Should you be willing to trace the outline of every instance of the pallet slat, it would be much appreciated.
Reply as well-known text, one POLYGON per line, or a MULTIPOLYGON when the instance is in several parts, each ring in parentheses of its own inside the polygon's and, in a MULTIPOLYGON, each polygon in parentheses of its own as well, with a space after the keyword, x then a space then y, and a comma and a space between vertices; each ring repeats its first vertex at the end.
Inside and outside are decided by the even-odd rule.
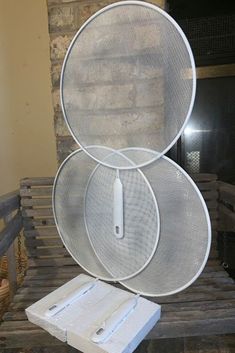
POLYGON ((28 197, 43 196, 50 197, 51 199, 52 193, 52 187, 50 186, 46 187, 42 187, 28 188, 21 188, 20 192, 20 196, 23 198, 24 197, 28 197))
POLYGON ((23 186, 28 186, 26 187, 33 186, 50 186, 52 185, 54 181, 54 177, 36 177, 32 178, 27 178, 21 179, 20 185, 23 186))
POLYGON ((196 173, 191 175, 192 179, 196 182, 205 182, 216 181, 217 179, 217 175, 215 174, 203 173, 196 174, 198 173, 196 173))

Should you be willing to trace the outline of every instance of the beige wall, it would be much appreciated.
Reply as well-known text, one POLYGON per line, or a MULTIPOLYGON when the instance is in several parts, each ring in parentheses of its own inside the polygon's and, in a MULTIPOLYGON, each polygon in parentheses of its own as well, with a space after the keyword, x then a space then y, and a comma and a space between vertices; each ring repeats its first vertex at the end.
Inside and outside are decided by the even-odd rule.
POLYGON ((17 188, 20 178, 28 176, 50 176, 56 173, 56 150, 53 123, 53 114, 51 96, 49 45, 47 10, 46 0, 0 0, 0 195, 17 188))

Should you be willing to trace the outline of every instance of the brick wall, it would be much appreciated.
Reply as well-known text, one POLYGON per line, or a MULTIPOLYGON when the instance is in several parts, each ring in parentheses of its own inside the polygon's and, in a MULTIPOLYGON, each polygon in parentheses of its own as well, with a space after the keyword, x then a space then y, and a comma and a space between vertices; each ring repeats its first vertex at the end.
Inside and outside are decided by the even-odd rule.
MULTIPOLYGON (((82 24, 94 13, 101 8, 116 1, 107 0, 103 1, 79 0, 47 0, 48 6, 49 29, 50 39, 51 70, 52 92, 54 111, 54 123, 57 146, 57 159, 60 164, 68 154, 79 147, 77 145, 71 136, 64 122, 61 110, 60 104, 59 85, 61 68, 66 51, 73 37, 82 24)), ((146 104, 148 97, 144 97, 142 93, 145 90, 140 87, 139 92, 140 96, 138 100, 140 105, 143 98, 146 104)), ((161 7, 163 7, 165 0, 154 0, 153 3, 161 7)), ((122 88, 119 93, 124 97, 120 97, 120 102, 124 102, 123 98, 128 97, 122 88)), ((148 115, 151 122, 151 114, 148 115)), ((128 90, 128 83, 125 88, 128 90)), ((151 88, 156 90, 156 87, 151 88)), ((117 90, 114 91, 118 94, 117 90)))

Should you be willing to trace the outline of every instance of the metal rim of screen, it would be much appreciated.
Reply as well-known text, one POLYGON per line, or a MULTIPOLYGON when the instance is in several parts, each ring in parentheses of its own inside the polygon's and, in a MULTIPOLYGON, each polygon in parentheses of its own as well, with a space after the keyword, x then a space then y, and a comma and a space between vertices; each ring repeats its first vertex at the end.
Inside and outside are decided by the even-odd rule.
MULTIPOLYGON (((134 280, 132 279, 137 279, 141 276, 145 276, 145 273, 148 269, 151 264, 158 255, 158 250, 161 240, 164 235, 165 234, 161 234, 162 228, 162 219, 161 224, 160 236, 158 244, 158 248, 157 248, 153 257, 148 266, 139 274, 133 278, 125 281, 120 281, 121 284, 128 289, 141 295, 153 297, 161 297, 170 295, 175 294, 187 288, 199 277, 203 270, 205 266, 209 256, 211 244, 211 226, 209 213, 204 199, 200 191, 195 183, 192 179, 183 168, 182 168, 175 162, 166 156, 162 156, 160 160, 155 163, 157 163, 162 160, 166 161, 181 173, 190 184, 198 197, 200 201, 205 218, 207 226, 207 246, 205 250, 205 255, 203 260, 198 267, 198 270, 192 278, 183 285, 173 290, 165 292, 160 294, 156 292, 147 292, 141 288, 138 284, 133 286, 130 282, 134 280)), ((158 197, 158 203, 160 214, 161 218, 161 204, 158 197)), ((147 168, 151 168, 151 165, 147 167, 147 168)), ((184 202, 186 200, 181 200, 184 202)), ((167 266, 167 262, 165 265, 167 266)))
MULTIPOLYGON (((192 111, 195 98, 196 88, 196 72, 194 59, 191 48, 187 39, 184 33, 181 28, 174 19, 163 10, 155 5, 141 1, 130 1, 121 1, 107 6, 97 12, 88 19, 81 27, 74 37, 68 48, 62 67, 60 85, 60 97, 62 110, 65 121, 70 132, 74 139, 83 150, 92 158, 97 162, 105 166, 117 169, 129 169, 140 168, 145 166, 153 162, 165 154, 175 143, 178 139, 182 133, 187 123, 192 111), (76 136, 72 128, 67 115, 64 103, 64 89, 63 85, 66 66, 70 54, 77 39, 81 33, 87 26, 91 22, 98 16, 106 11, 119 6, 125 6, 128 5, 136 5, 145 7, 156 11, 165 17, 177 30, 183 40, 187 50, 190 60, 192 72, 192 90, 191 99, 184 122, 178 131, 171 143, 166 146, 161 152, 155 151, 150 149, 145 151, 149 151, 153 158, 144 162, 135 164, 136 165, 125 167, 127 166, 115 166, 111 164, 99 159, 87 150, 87 147, 79 140, 79 136, 76 136)), ((138 146, 133 148, 134 149, 138 150, 138 146)), ((133 147, 129 146, 125 148, 131 148, 133 147)), ((104 146, 108 148, 111 146, 104 146)), ((145 149, 144 148, 140 146, 141 149, 145 149)), ((122 148, 118 149, 121 150, 122 148)))
MULTIPOLYGON (((64 245, 69 253, 76 262, 86 271, 90 274, 103 280, 108 281, 115 281, 115 282, 129 279, 137 275, 141 272, 147 267, 155 253, 158 244, 160 232, 160 217, 159 210, 155 194, 154 194, 150 184, 145 176, 141 170, 135 168, 135 170, 131 169, 132 172, 136 172, 135 171, 141 175, 152 198, 154 204, 154 208, 156 213, 156 220, 157 228, 155 233, 154 244, 148 257, 146 261, 139 266, 138 269, 131 273, 121 276, 117 276, 110 271, 100 257, 95 248, 91 239, 88 229, 86 215, 84 210, 84 217, 83 217, 85 228, 90 245, 100 264, 110 276, 105 276, 100 274, 98 269, 96 273, 93 268, 93 270, 89 269, 89 265, 82 263, 76 254, 71 250, 71 246, 67 244, 66 238, 63 234, 58 219, 60 218, 56 209, 56 204, 55 200, 56 196, 56 188, 61 173, 68 162, 75 156, 79 153, 84 153, 83 149, 78 149, 71 153, 62 163, 59 168, 55 177, 53 188, 52 197, 53 201, 52 205, 55 222, 58 232, 61 238, 64 245)), ((87 189, 94 173, 99 167, 106 168, 112 172, 113 168, 109 168, 100 164, 94 166, 94 168, 89 176, 86 186, 84 190, 84 209, 85 211, 87 189)), ((117 154, 121 156, 126 159, 129 163, 133 163, 128 157, 124 155, 120 152, 109 149, 110 155, 117 154)), ((102 146, 88 146, 88 149, 96 148, 103 149, 107 150, 107 148, 102 146)), ((91 162, 95 164, 95 160, 91 159, 91 162)), ((85 152, 85 156, 89 159, 89 157, 85 152)), ((128 170, 125 170, 121 172, 128 172, 128 170)), ((81 168, 76 168, 79 170, 81 168)))

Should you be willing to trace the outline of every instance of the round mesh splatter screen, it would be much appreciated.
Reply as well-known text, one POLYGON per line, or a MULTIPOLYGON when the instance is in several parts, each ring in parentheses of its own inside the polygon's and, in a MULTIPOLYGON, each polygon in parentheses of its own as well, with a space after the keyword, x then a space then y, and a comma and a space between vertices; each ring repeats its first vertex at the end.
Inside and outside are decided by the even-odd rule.
MULTIPOLYGON (((54 213, 59 232, 66 247, 77 262, 90 273, 98 277, 111 280, 119 280, 129 278, 143 270, 151 259, 156 249, 159 235, 159 216, 157 204, 153 191, 143 173, 139 169, 123 170, 119 171, 119 177, 123 186, 124 195, 123 199, 124 211, 124 236, 120 239, 115 236, 113 229, 113 188, 116 175, 116 170, 102 165, 98 165, 80 149, 69 156, 59 170, 55 182, 53 200, 54 213)), ((123 159, 122 154, 113 158, 117 163, 123 159)))
POLYGON ((143 2, 132 3, 125 1, 107 7, 90 18, 76 35, 67 53, 62 70, 61 83, 61 100, 65 119, 73 136, 80 146, 98 162, 118 168, 132 168, 145 165, 156 159, 168 150, 179 136, 191 112, 195 93, 195 68, 192 53, 184 34, 172 18, 157 7, 143 2), (96 149, 88 151, 87 145, 101 145, 115 149, 128 148, 144 148, 154 153, 148 154, 133 153, 133 165, 116 164, 113 160, 104 160, 103 151, 96 149))
POLYGON ((151 296, 164 296, 178 292, 189 286, 198 277, 205 265, 209 252, 211 239, 210 224, 208 213, 205 203, 199 191, 194 183, 188 175, 175 163, 166 157, 162 157, 151 165, 142 168, 143 173, 147 178, 156 196, 158 204, 160 216, 160 235, 158 245, 155 253, 147 267, 138 275, 128 280, 122 282, 123 285, 134 291, 151 296))

